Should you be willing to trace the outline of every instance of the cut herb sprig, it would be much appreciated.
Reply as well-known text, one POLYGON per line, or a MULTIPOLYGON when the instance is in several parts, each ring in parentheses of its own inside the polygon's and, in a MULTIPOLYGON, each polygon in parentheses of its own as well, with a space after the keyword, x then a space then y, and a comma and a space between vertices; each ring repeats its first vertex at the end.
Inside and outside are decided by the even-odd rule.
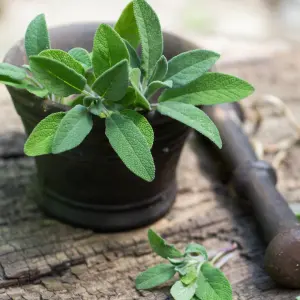
POLYGON ((220 148, 222 144, 218 129, 212 121, 198 106, 237 101, 250 95, 254 89, 250 84, 238 78, 225 74, 208 72, 220 57, 217 53, 206 50, 194 50, 181 53, 168 61, 164 55, 163 36, 158 16, 145 0, 134 0, 126 6, 114 28, 105 24, 101 24, 95 34, 91 53, 82 48, 76 47, 67 52, 59 49, 52 49, 44 14, 37 16, 28 26, 25 37, 25 48, 29 63, 20 67, 10 65, 6 63, 0 64, 0 82, 18 89, 25 89, 41 98, 71 106, 70 110, 63 111, 57 116, 49 115, 38 124, 29 136, 24 148, 25 154, 32 156, 55 154, 71 150, 80 145, 91 131, 96 116, 105 120, 105 134, 113 149, 128 168, 136 175, 149 183, 155 179, 155 166, 151 151, 154 140, 154 132, 147 118, 147 112, 154 110, 161 114, 174 119, 200 132, 220 148), (158 95, 157 103, 152 102, 153 95, 158 95), (140 44, 143 53, 139 56, 137 50, 140 44))
POLYGON ((179 275, 179 280, 174 283, 171 288, 171 294, 175 300, 189 300, 193 299, 204 300, 232 300, 232 290, 229 282, 223 273, 214 264, 223 256, 235 250, 237 246, 235 245, 219 252, 212 261, 209 261, 209 257, 205 248, 199 244, 188 244, 183 254, 172 245, 168 244, 162 237, 150 229, 148 232, 148 240, 153 251, 160 256, 168 260, 170 264, 160 264, 150 268, 144 272, 138 275, 135 282, 136 288, 140 290, 151 289, 160 285, 168 281, 174 277, 177 272, 179 275))

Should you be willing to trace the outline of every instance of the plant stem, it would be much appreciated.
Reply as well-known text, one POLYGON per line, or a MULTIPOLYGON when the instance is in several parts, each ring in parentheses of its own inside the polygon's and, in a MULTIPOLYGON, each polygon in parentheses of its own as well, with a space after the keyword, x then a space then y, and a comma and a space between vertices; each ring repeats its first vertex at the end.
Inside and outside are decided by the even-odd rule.
POLYGON ((222 257, 231 252, 235 251, 238 247, 236 243, 234 243, 234 244, 230 246, 232 247, 226 248, 224 249, 217 254, 211 261, 211 262, 214 266, 222 257))
POLYGON ((51 100, 54 102, 56 102, 56 98, 54 94, 52 92, 51 95, 51 100))

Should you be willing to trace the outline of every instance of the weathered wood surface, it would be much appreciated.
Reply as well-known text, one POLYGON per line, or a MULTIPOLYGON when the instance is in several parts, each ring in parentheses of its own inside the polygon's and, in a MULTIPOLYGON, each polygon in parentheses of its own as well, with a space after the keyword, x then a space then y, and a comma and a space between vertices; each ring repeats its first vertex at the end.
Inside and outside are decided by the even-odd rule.
MULTIPOLYGON (((111 300, 154 299, 170 299, 167 286, 150 292, 137 292, 134 288, 134 278, 141 271, 159 261, 151 252, 146 240, 147 227, 127 233, 109 234, 96 234, 91 231, 71 227, 44 216, 30 197, 27 187, 35 171, 32 159, 23 156, 22 147, 24 140, 20 123, 15 114, 7 96, 0 103, 0 117, 2 122, 0 132, 0 300, 14 299, 39 300, 43 299, 60 300, 86 300, 107 299, 111 300)), ((232 282, 235 300, 265 299, 280 300, 294 299, 300 292, 278 289, 264 272, 262 265, 265 246, 259 235, 259 230, 250 212, 239 206, 243 199, 237 199, 230 195, 228 189, 215 179, 210 179, 198 168, 199 160, 188 144, 184 151, 178 172, 179 184, 179 191, 176 203, 168 215, 152 226, 178 247, 183 248, 185 243, 192 241, 202 243, 210 249, 219 249, 234 241, 240 246, 236 255, 223 270, 232 282)), ((295 64, 300 56, 298 51, 260 62, 231 66, 220 66, 219 70, 242 76, 257 86, 257 98, 264 92, 278 95, 300 116, 299 96, 300 92, 300 66, 295 64)), ((279 188, 290 201, 299 201, 300 175, 299 147, 293 147, 286 162, 279 170, 279 188)), ((273 113, 273 109, 266 106, 261 110, 266 119, 257 137, 263 142, 274 143, 291 134, 291 130, 286 120, 273 113)), ((253 99, 245 101, 247 107, 253 99)))

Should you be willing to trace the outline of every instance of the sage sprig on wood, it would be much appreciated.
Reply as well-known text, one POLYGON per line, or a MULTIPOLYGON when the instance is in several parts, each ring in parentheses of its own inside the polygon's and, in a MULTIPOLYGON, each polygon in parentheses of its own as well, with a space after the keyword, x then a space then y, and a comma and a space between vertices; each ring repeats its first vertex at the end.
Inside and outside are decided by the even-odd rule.
POLYGON ((160 264, 150 268, 138 275, 135 282, 137 290, 145 290, 154 288, 170 280, 178 273, 180 279, 173 283, 170 292, 172 296, 175 300, 232 300, 232 289, 230 283, 220 269, 213 265, 214 258, 210 263, 206 249, 201 244, 188 244, 183 254, 173 245, 168 244, 163 238, 151 229, 148 232, 148 240, 153 251, 160 256, 168 260, 169 264, 160 264))
MULTIPOLYGON (((25 36, 25 49, 30 65, 15 66, 4 63, 0 64, 0 83, 19 89, 24 89, 37 96, 36 101, 42 101, 38 97, 70 106, 70 110, 65 107, 62 112, 49 115, 39 123, 29 136, 24 148, 25 153, 30 156, 56 154, 73 149, 82 143, 93 128, 93 117, 105 119, 106 133, 108 140, 119 157, 132 172, 146 181, 152 181, 155 176, 155 167, 150 149, 155 145, 154 132, 147 118, 147 112, 152 110, 190 126, 204 135, 218 146, 223 145, 217 128, 209 118, 198 106, 237 101, 250 95, 254 90, 252 86, 243 80, 229 75, 208 72, 220 57, 216 52, 205 50, 194 50, 182 53, 169 60, 163 55, 163 36, 158 16, 146 0, 133 0, 126 7, 114 27, 101 23, 95 34, 92 53, 82 48, 77 47, 67 52, 60 49, 52 49, 44 14, 39 15, 29 24, 25 36), (158 103, 153 103, 154 96, 159 93, 158 103), (140 44, 141 54, 137 49, 140 44)), ((173 287, 177 294, 182 291, 182 282, 173 287)), ((166 266, 160 266, 167 278, 171 273, 166 266)), ((188 291, 182 292, 188 294, 195 290, 192 285, 188 291)), ((183 283, 191 280, 187 277, 183 283)))

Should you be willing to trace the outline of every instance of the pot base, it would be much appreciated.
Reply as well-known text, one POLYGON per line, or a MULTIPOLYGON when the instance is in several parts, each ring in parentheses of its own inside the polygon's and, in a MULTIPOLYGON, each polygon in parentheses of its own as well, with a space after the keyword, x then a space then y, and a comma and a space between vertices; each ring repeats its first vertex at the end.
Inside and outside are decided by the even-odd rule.
POLYGON ((74 202, 59 198, 49 193, 43 192, 35 186, 35 199, 39 207, 48 215, 75 226, 92 229, 96 231, 107 232, 123 231, 143 226, 149 225, 165 215, 170 209, 175 201, 177 190, 177 185, 175 180, 167 189, 154 198, 148 199, 134 206, 126 207, 118 206, 113 209, 109 208, 107 209, 102 205, 96 206, 98 205, 77 205, 74 202))

